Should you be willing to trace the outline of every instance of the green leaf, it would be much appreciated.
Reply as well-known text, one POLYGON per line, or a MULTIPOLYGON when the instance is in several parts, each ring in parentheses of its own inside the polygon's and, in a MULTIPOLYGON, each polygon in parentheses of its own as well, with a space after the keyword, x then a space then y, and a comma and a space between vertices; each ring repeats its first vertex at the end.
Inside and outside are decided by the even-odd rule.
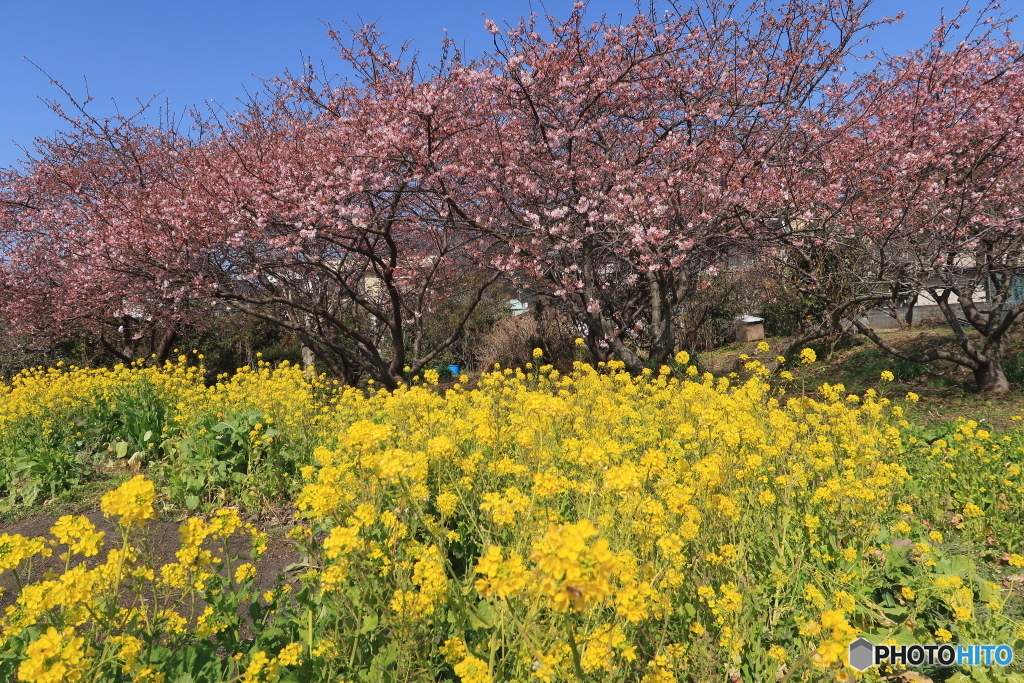
POLYGON ((475 609, 470 609, 468 614, 471 625, 475 628, 490 629, 494 624, 494 616, 493 609, 489 603, 485 601, 480 601, 475 609))
POLYGON ((976 567, 974 561, 967 557, 958 555, 952 558, 951 562, 952 572, 966 579, 971 575, 975 573, 976 567))
POLYGON ((199 506, 200 500, 198 496, 190 495, 185 498, 185 505, 188 509, 193 510, 199 506))
POLYGON ((1019 675, 997 670, 995 670, 990 673, 1001 683, 1024 683, 1024 676, 1019 675))
POLYGON ((391 645, 376 654, 372 661, 373 668, 386 669, 394 664, 397 658, 397 647, 393 642, 391 645))
POLYGON ((977 667, 971 667, 970 679, 979 683, 992 683, 992 679, 990 679, 987 673, 983 668, 977 667))
POLYGON ((904 629, 899 629, 892 637, 898 644, 906 646, 915 644, 917 642, 913 633, 904 629))
MULTIPOLYGON (((264 610, 263 606, 258 602, 254 601, 249 603, 248 608, 249 617, 253 622, 257 622, 262 618, 264 610)), ((263 630, 260 635, 265 636, 267 631, 263 630)))
POLYGON ((360 634, 364 634, 369 633, 376 629, 379 623, 379 617, 377 613, 373 612, 363 617, 361 627, 359 631, 360 634))
POLYGON ((983 580, 979 580, 979 588, 978 592, 980 601, 987 603, 997 601, 1000 597, 998 592, 993 590, 989 584, 989 583, 983 580))

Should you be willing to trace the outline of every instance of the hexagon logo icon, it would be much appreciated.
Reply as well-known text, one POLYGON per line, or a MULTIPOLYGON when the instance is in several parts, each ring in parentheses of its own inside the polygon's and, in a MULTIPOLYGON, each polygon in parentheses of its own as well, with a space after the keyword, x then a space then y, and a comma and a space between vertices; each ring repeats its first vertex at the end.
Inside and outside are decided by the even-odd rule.
POLYGON ((860 671, 864 671, 874 664, 874 647, 873 643, 865 638, 861 637, 851 642, 849 646, 849 663, 851 667, 860 671))

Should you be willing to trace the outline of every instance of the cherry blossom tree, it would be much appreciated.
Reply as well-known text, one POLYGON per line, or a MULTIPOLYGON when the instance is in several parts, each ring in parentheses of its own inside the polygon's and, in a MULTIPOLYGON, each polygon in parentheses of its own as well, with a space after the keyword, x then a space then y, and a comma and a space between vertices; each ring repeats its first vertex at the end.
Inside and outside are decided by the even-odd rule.
POLYGON ((158 260, 153 253, 137 252, 135 261, 116 258, 118 242, 149 243, 143 230, 123 222, 123 217, 135 211, 135 194, 171 169, 164 148, 147 147, 130 119, 99 120, 89 116, 82 105, 76 105, 80 115, 73 130, 49 140, 38 140, 34 155, 19 172, 9 169, 0 183, 0 242, 4 256, 0 266, 0 309, 8 325, 37 344, 48 344, 69 336, 82 336, 93 341, 101 351, 125 363, 154 354, 160 362, 166 359, 183 329, 200 325, 208 313, 184 288, 174 287, 152 267, 158 260))
POLYGON ((656 16, 639 15, 626 24, 586 23, 580 2, 564 23, 549 17, 543 27, 536 17, 502 29, 488 22, 496 41, 486 68, 497 76, 492 83, 495 111, 488 137, 478 148, 477 173, 488 181, 486 190, 467 217, 508 246, 497 264, 525 287, 561 302, 586 331, 588 347, 600 360, 615 355, 632 370, 666 361, 675 348, 676 320, 687 299, 735 249, 737 238, 766 215, 776 215, 787 202, 781 178, 790 173, 787 142, 822 89, 832 84, 863 33, 873 26, 862 19, 867 3, 837 2, 826 4, 795 1, 772 7, 758 3, 742 12, 730 4, 712 1, 685 11, 656 16))
POLYGON ((816 164, 807 164, 791 212, 777 222, 783 263, 825 314, 819 332, 852 326, 892 355, 911 361, 945 360, 972 370, 979 390, 1005 393, 1009 386, 1002 368, 1008 334, 1024 311, 1021 276, 1024 268, 1024 210, 1020 201, 1024 171, 1024 76, 1021 46, 1001 32, 1007 25, 987 19, 989 12, 981 13, 973 37, 952 39, 964 15, 943 23, 925 48, 896 58, 863 79, 856 94, 828 131, 839 142, 821 150, 816 164), (863 314, 867 308, 886 305, 905 322, 912 322, 913 311, 921 305, 936 305, 956 336, 954 345, 912 354, 897 348, 871 328, 863 314))
POLYGON ((389 53, 371 26, 356 33, 354 46, 341 51, 360 77, 358 86, 336 84, 309 74, 280 80, 265 102, 256 102, 194 151, 194 171, 176 214, 191 217, 214 246, 194 276, 203 280, 210 296, 226 302, 237 309, 291 330, 338 376, 352 378, 354 372, 365 372, 391 389, 416 374, 459 338, 468 319, 499 275, 479 256, 488 249, 489 239, 469 227, 455 207, 450 184, 468 184, 455 163, 484 118, 479 105, 480 70, 464 64, 457 53, 445 57, 429 76, 420 79, 415 59, 404 64, 389 53), (459 311, 450 330, 440 339, 428 337, 428 318, 442 309, 459 311))
MULTIPOLYGON (((365 373, 392 389, 422 369, 454 342, 498 273, 486 267, 487 236, 468 228, 455 207, 449 185, 469 182, 452 162, 472 140, 481 73, 453 54, 422 79, 415 62, 394 59, 369 26, 342 53, 362 78, 357 85, 316 80, 311 74, 280 79, 239 114, 197 116, 191 130, 146 127, 128 119, 74 121, 76 133, 59 141, 19 179, 13 193, 27 198, 9 222, 23 244, 18 263, 44 263, 54 252, 68 259, 68 271, 96 283, 98 293, 136 291, 173 300, 217 302, 292 331, 336 376, 350 380, 365 373), (442 307, 459 312, 448 334, 440 339, 427 335, 426 319, 442 307)), ((42 282, 38 268, 25 276, 38 285, 42 282)), ((68 309, 79 305, 73 298, 66 298, 68 309)), ((139 309, 140 299, 124 305, 139 309)))

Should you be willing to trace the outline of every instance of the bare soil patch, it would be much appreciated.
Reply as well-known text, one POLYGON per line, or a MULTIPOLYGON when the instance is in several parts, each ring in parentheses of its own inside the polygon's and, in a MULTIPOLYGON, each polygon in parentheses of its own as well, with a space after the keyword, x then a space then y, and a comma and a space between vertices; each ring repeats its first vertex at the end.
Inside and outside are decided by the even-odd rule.
MULTIPOLYGON (((141 552, 140 561, 158 570, 160 566, 177 561, 175 554, 180 548, 179 523, 168 521, 152 521, 143 529, 133 531, 128 541, 141 552)), ((271 533, 267 549, 255 564, 258 572, 256 582, 258 594, 277 585, 278 575, 285 575, 285 581, 292 582, 285 570, 291 565, 298 563, 302 558, 294 543, 280 534, 271 533)), ((104 547, 99 555, 87 558, 78 555, 71 558, 74 565, 83 562, 91 568, 104 561, 108 550, 120 547, 120 531, 99 510, 83 513, 101 531, 105 532, 104 547)), ((28 537, 46 537, 59 515, 37 515, 0 527, 0 533, 19 534, 28 537)), ((64 561, 60 557, 63 548, 58 546, 50 558, 35 558, 31 567, 32 581, 40 580, 46 572, 64 573, 64 561)), ((13 603, 17 594, 16 580, 12 572, 5 572, 0 578, 3 593, 0 597, 0 610, 13 603)), ((251 546, 248 534, 237 533, 227 541, 231 555, 248 557, 251 546)), ((221 571, 228 570, 224 561, 220 562, 221 571)), ((213 553, 224 560, 223 551, 213 553)), ((128 599, 133 596, 125 594, 123 598, 128 599)), ((20 578, 24 579, 24 570, 20 578)))

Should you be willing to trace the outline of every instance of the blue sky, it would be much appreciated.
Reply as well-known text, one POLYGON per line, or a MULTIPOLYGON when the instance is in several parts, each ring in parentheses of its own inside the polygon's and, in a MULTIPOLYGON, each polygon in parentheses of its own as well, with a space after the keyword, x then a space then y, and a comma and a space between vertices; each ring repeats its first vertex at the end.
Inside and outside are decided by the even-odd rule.
MULTIPOLYGON (((258 77, 270 77, 302 65, 302 53, 334 70, 339 63, 332 50, 323 21, 343 30, 346 22, 376 21, 392 45, 410 39, 427 59, 435 56, 444 28, 473 54, 487 48, 489 36, 483 29, 482 12, 499 23, 530 13, 527 0, 444 0, 440 2, 395 0, 385 4, 368 0, 292 0, 288 2, 217 0, 178 0, 174 3, 113 0, 45 0, 25 1, 7 0, 3 8, 4 36, 0 43, 0 166, 12 165, 22 156, 16 142, 29 147, 34 137, 48 137, 63 125, 38 98, 59 97, 59 93, 25 56, 80 96, 85 93, 85 78, 99 115, 112 113, 114 100, 123 111, 133 111, 136 99, 166 98, 174 111, 212 99, 232 109, 232 100, 260 87, 258 77)), ((939 15, 940 5, 926 0, 877 0, 871 11, 874 17, 907 13, 903 23, 878 30, 870 42, 873 50, 902 51, 924 43, 939 15)), ((629 1, 592 0, 588 15, 634 14, 634 5, 629 1)), ((559 17, 567 15, 572 0, 550 0, 546 6, 559 17)), ((1024 0, 1007 0, 1003 7, 1013 12, 1024 10, 1024 0)))

